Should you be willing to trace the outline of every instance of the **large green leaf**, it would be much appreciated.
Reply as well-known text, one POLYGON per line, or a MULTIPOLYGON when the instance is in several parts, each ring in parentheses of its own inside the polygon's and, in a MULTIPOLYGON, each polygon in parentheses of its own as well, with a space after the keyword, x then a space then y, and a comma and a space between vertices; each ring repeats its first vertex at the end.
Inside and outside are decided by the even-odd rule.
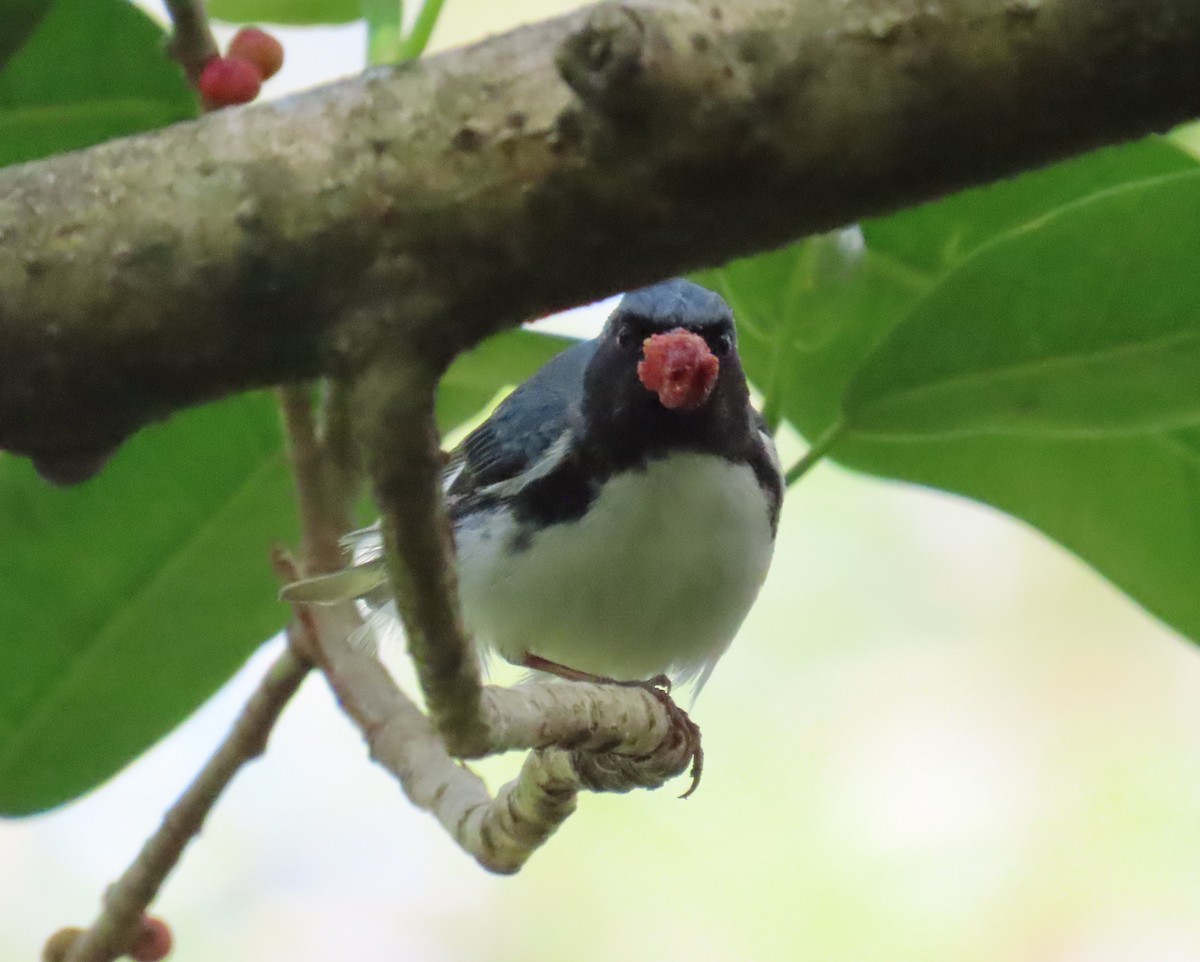
POLYGON ((4 68, 7 61, 26 41, 50 6, 52 0, 0 0, 0 71, 4 68))
POLYGON ((928 286, 928 279, 887 256, 855 249, 855 231, 810 239, 779 251, 733 262, 723 267, 694 273, 693 280, 722 294, 732 307, 738 324, 739 352, 750 379, 764 396, 764 415, 773 428, 784 416, 812 438, 838 417, 846 372, 843 365, 828 363, 813 365, 812 360, 865 353, 878 336, 878 325, 896 320, 928 286))
MULTIPOLYGON (((809 439, 821 438, 838 419, 848 384, 876 348, 928 292, 983 244, 1101 191, 1196 168, 1190 156, 1155 139, 1087 157, 863 225, 866 251, 846 254, 847 271, 826 273, 816 285, 800 285, 788 300, 780 296, 781 261, 806 257, 799 247, 776 253, 760 270, 757 257, 697 277, 727 294, 738 311, 743 354, 752 380, 809 439)), ((889 440, 850 436, 834 447, 831 456, 855 469, 951 491, 997 507, 1032 524, 1079 555, 1143 605, 1189 637, 1200 640, 1200 595, 1194 583, 1200 560, 1200 438, 1195 428, 1120 437, 1081 439, 987 435, 936 440, 889 440)), ((1154 233, 1156 214, 1113 210, 1111 222, 1097 222, 1095 234, 1045 254, 1028 268, 1041 285, 1046 278, 1069 277, 1093 246, 1122 242, 1134 212, 1148 220, 1134 231, 1139 239, 1154 233)), ((1195 270, 1183 276, 1164 268, 1152 306, 1195 287, 1195 270)), ((965 338, 984 335, 976 307, 957 319, 965 338)), ((1195 244, 1193 228, 1174 237, 1182 245, 1195 244)), ((1182 230, 1167 211, 1163 230, 1182 230)), ((934 340, 924 350, 935 355, 947 348, 934 340)), ((994 323, 999 315, 983 305, 984 316, 994 323)), ((1129 258, 1137 258, 1136 242, 1127 245, 1129 258)), ((1057 317, 1046 311, 1044 324, 1054 326, 1057 317)))
MULTIPOLYGON (((261 396, 194 412, 135 437, 96 481, 66 491, 49 488, 20 459, 0 458, 0 593, 0 813, 28 813, 60 803, 101 781, 180 720, 219 685, 284 618, 264 556, 267 541, 292 534, 292 502, 271 401, 261 396)), ((197 104, 180 71, 165 55, 163 31, 125 0, 57 0, 27 42, 0 72, 0 165, 27 160, 195 116, 197 104)))
POLYGON ((937 275, 954 266, 991 239, 1035 220, 1057 209, 1110 188, 1195 169, 1195 161, 1187 152, 1164 138, 1153 137, 1120 147, 1103 149, 1020 177, 965 191, 947 198, 864 223, 868 246, 875 252, 884 252, 925 274, 937 275))
POLYGON ((1200 592, 1196 585, 1200 567, 1200 430, 1192 429, 1100 439, 1060 439, 990 436, 897 444, 851 440, 835 448, 835 455, 842 464, 870 473, 943 489, 992 505, 1031 524, 1087 562, 1123 591, 1184 635, 1200 642, 1200 592))
POLYGON ((361 0, 208 0, 206 7, 212 17, 236 23, 265 23, 301 25, 342 23, 361 18, 363 14, 361 0))
MULTIPOLYGON (((692 275, 696 281, 722 293, 731 302, 738 320, 740 348, 750 379, 764 395, 766 412, 782 414, 812 440, 822 435, 839 416, 847 383, 869 352, 935 284, 987 242, 1102 190, 1197 169, 1189 154, 1156 137, 1117 149, 1106 149, 1042 170, 862 224, 866 249, 858 249, 845 234, 809 239, 778 251, 740 260, 692 275)), ((970 316, 962 319, 962 329, 970 335, 978 327, 970 316)))
POLYGON ((137 434, 95 480, 66 490, 46 486, 23 459, 0 457, 0 739, 0 812, 11 815, 35 812, 60 803, 98 784, 168 731, 213 692, 286 618, 267 557, 271 543, 295 540, 294 501, 274 404, 270 396, 254 395, 194 410, 137 434))
POLYGON ((197 101, 178 67, 166 57, 162 29, 126 0, 56 0, 32 35, 0 72, 0 165, 24 161, 161 126, 196 115, 197 101))
POLYGON ((856 372, 845 396, 846 426, 854 434, 915 437, 990 432, 1080 436, 1165 429, 1200 422, 1200 246, 1194 242, 1200 222, 1200 170, 1118 187, 1060 209, 985 246, 936 284, 856 372))
MULTIPOLYGON (((266 558, 270 544, 295 538, 293 498, 273 401, 267 396, 251 396, 189 412, 135 436, 96 480, 65 490, 46 486, 23 459, 0 459, 0 668, 0 814, 15 815, 39 811, 74 797, 103 780, 179 722, 218 687, 262 640, 280 628, 286 617, 266 558)), ((503 387, 522 380, 571 340, 517 330, 492 339, 454 363, 439 394, 439 421, 448 430, 473 415, 503 387)))

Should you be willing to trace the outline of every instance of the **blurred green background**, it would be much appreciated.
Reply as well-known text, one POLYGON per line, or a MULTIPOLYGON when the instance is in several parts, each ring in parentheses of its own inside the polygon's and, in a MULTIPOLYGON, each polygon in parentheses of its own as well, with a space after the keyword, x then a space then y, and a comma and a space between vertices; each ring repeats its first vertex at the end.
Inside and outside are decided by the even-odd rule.
MULTIPOLYGON (((180 962, 225 958, 301 961, 334 958, 558 962, 562 960, 810 960, 845 962, 1200 962, 1200 656, 1068 554, 1013 520, 976 504, 824 466, 789 493, 774 567, 756 609, 695 707, 708 752, 705 782, 694 798, 677 801, 685 782, 657 793, 583 798, 578 813, 516 879, 493 879, 475 866, 373 766, 319 679, 312 679, 285 717, 266 757, 238 779, 155 908, 175 927, 180 962)), ((0 827, 0 960, 33 959, 48 932, 90 920, 104 885, 119 873, 213 744, 266 664, 264 652, 193 719, 106 786, 62 810, 0 827)), ((280 30, 290 62, 267 92, 275 95, 360 69, 365 42, 361 24, 332 29, 280 30)), ((432 46, 442 47, 567 9, 573 3, 448 1, 432 46)), ((482 767, 498 784, 517 762, 504 760, 482 767)), ((785 437, 787 464, 801 446, 785 437)))

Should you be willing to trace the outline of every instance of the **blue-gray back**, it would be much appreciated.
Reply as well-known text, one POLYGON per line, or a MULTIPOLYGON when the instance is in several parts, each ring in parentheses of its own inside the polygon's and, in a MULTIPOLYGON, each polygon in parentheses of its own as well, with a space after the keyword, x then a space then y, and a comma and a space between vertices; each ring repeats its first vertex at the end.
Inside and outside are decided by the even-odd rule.
POLYGON ((447 475, 458 474, 449 490, 452 501, 482 487, 515 477, 536 463, 580 413, 584 372, 598 344, 592 340, 574 345, 553 358, 508 396, 488 419, 467 437, 452 453, 447 469, 447 475))

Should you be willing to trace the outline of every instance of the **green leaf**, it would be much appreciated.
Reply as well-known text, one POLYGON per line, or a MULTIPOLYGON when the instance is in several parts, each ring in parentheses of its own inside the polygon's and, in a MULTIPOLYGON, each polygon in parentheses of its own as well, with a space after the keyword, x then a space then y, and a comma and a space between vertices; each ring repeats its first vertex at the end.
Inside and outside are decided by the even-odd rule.
POLYGON ((0 70, 2 70, 10 56, 22 46, 50 7, 51 0, 0 0, 0 70))
POLYGON ((1200 159, 1200 122, 1193 122, 1176 128, 1170 133, 1169 138, 1172 143, 1185 151, 1194 158, 1200 159))
POLYGON ((349 22, 362 17, 360 0, 208 0, 205 6, 212 17, 234 23, 261 23, 289 25, 332 24, 349 22))
POLYGON ((522 329, 517 329, 490 338, 471 351, 457 358, 441 381, 437 402, 437 415, 439 427, 444 434, 471 418, 487 405, 502 388, 521 383, 552 357, 574 343, 573 339, 522 329))
MULTIPOLYGON (((822 438, 839 418, 846 387, 870 354, 943 277, 990 240, 1103 190, 1197 168, 1187 153, 1152 138, 1120 149, 1099 152, 1055 167, 864 224, 866 248, 847 276, 826 275, 821 284, 788 300, 779 295, 787 252, 771 255, 775 262, 759 270, 757 257, 699 277, 730 296, 738 316, 743 357, 752 381, 760 388, 777 382, 782 415, 811 440, 822 438)), ((1200 566, 1200 430, 1191 428, 1120 437, 1081 439, 987 435, 936 440, 901 441, 849 436, 833 448, 832 457, 854 469, 950 491, 994 506, 1028 522, 1073 551, 1152 612, 1189 637, 1200 641, 1200 596, 1194 577, 1200 566)), ((1095 235, 1031 267, 1036 275, 1056 274, 1094 243, 1115 244, 1129 231, 1129 216, 1099 226, 1095 235)), ((1164 289, 1148 307, 1195 287, 1195 271, 1180 277, 1163 270, 1158 282, 1164 289)), ((969 314, 959 320, 965 332, 977 332, 977 318, 969 314)), ((1175 238, 1185 245, 1197 237, 1194 218, 1190 229, 1175 238)), ((1154 227, 1142 223, 1135 232, 1141 238, 1154 227)), ((926 350, 937 353, 943 345, 930 343, 926 350)), ((793 246, 792 258, 804 256, 793 246)))
POLYGON ((1200 247, 1194 241, 1200 218, 1200 172, 1192 171, 1110 190, 1061 209, 982 248, 934 287, 878 347, 853 377, 845 397, 846 426, 852 433, 910 437, 988 432, 1033 434, 1088 435, 1165 429, 1200 422, 1200 247))
POLYGON ((772 429, 785 417, 813 439, 838 417, 848 367, 868 351, 883 330, 896 321, 929 286, 929 279, 885 254, 860 250, 855 232, 837 233, 807 240, 775 252, 733 262, 723 267, 694 273, 691 279, 720 293, 731 304, 737 321, 740 355, 751 382, 764 394, 763 413, 772 429))
POLYGON ((926 275, 937 276, 956 265, 985 243, 1068 204, 1115 187, 1196 169, 1196 161, 1184 150, 1163 138, 1152 137, 1120 147, 1103 149, 1016 178, 957 193, 945 199, 867 222, 863 226, 869 249, 884 253, 926 275))
POLYGON ((193 410, 136 435, 95 480, 67 490, 46 486, 23 459, 0 457, 0 703, 0 813, 19 816, 52 807, 93 788, 175 726, 225 681, 257 646, 284 624, 288 611, 276 600, 277 588, 268 559, 271 544, 295 540, 294 497, 273 400, 267 395, 251 395, 193 410))
POLYGON ((694 274, 692 279, 722 293, 733 306, 738 322, 741 354, 752 382, 764 395, 764 412, 773 425, 784 415, 812 440, 822 435, 839 415, 846 381, 871 348, 943 276, 985 243, 1064 206, 1108 188, 1196 169, 1196 163, 1186 152, 1159 138, 1148 138, 1125 147, 1102 150, 1038 171, 864 223, 865 250, 857 250, 841 232, 804 240, 786 248, 694 274))
POLYGON ((1141 605, 1191 640, 1200 641, 1200 592, 1196 587, 1200 566, 1200 429, 1191 429, 1103 439, 1065 439, 988 436, 897 444, 852 438, 834 448, 838 462, 858 470, 946 490, 995 507, 1030 524, 1077 555, 1141 605))
POLYGON ((374 66, 382 64, 396 63, 406 59, 403 52, 404 46, 404 19, 403 0, 361 0, 361 12, 366 22, 367 34, 367 56, 369 65, 374 66))
POLYGON ((165 54, 163 30, 126 0, 56 0, 32 36, 0 73, 0 166, 33 159, 157 127, 197 115, 197 103, 180 70, 165 54))
MULTIPOLYGON (((231 675, 260 642, 280 628, 286 618, 268 562, 270 544, 295 540, 294 500, 273 403, 268 396, 250 396, 184 413, 170 423, 138 433, 96 480, 72 489, 49 488, 22 459, 0 457, 0 587, 0 814, 22 815, 50 808, 94 787, 180 722, 231 675)), ((572 340, 521 330, 494 337, 452 365, 439 394, 439 420, 445 429, 471 417, 503 387, 521 381, 572 340)))

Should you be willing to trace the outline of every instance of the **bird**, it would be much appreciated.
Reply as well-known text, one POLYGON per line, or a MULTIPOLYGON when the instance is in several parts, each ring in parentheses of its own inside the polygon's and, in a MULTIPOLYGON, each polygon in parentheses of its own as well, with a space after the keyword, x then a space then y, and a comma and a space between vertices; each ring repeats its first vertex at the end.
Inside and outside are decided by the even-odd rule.
MULTIPOLYGON (((677 277, 624 294, 596 338, 577 343, 551 359, 512 392, 446 457, 442 488, 453 528, 459 593, 466 628, 482 647, 517 665, 580 680, 692 683, 697 694, 741 626, 767 575, 774 547, 784 487, 778 455, 765 422, 753 406, 738 351, 733 311, 717 293, 677 277)), ((380 617, 396 618, 384 567, 381 530, 378 523, 343 540, 352 561, 345 570, 292 583, 280 593, 285 600, 323 603, 360 598, 380 617)))

